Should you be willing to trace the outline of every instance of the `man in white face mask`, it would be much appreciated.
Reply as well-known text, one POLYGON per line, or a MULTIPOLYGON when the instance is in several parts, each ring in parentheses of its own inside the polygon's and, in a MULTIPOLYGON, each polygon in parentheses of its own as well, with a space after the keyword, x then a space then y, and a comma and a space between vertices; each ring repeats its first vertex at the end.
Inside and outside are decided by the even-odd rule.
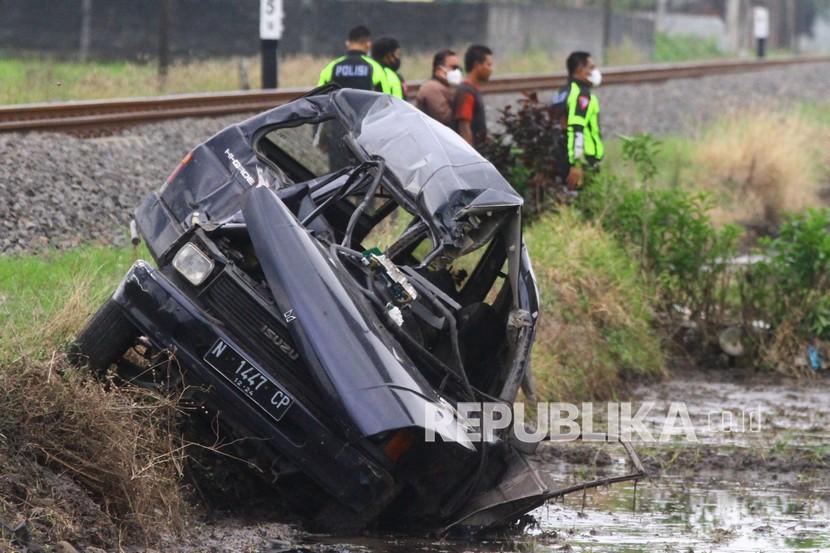
POLYGON ((568 185, 573 188, 581 186, 585 169, 596 166, 604 157, 604 146, 602 140, 599 115, 600 109, 599 100, 591 89, 601 84, 601 74, 589 53, 580 51, 569 54, 566 63, 570 82, 554 96, 553 104, 565 104, 567 112, 566 139, 569 168, 567 179, 568 185))
POLYGON ((442 50, 435 54, 433 61, 433 67, 432 78, 424 82, 419 88, 416 98, 416 106, 423 112, 447 126, 451 126, 453 121, 453 108, 455 88, 462 82, 463 78, 458 57, 452 50, 442 50))

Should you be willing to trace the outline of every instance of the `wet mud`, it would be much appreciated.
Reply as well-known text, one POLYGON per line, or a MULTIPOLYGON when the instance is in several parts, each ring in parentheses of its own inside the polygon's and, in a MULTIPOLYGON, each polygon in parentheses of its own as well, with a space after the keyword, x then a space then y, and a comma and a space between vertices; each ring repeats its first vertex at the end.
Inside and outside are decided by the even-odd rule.
MULTIPOLYGON (((637 484, 625 483, 574 494, 533 511, 534 522, 520 535, 479 537, 474 540, 376 534, 341 536, 311 534, 294 527, 260 522, 249 525, 235 519, 229 530, 225 521, 217 520, 206 527, 217 539, 212 539, 210 551, 231 551, 244 542, 247 550, 269 552, 305 551, 309 552, 510 551, 547 553, 557 551, 623 552, 648 551, 684 552, 830 551, 830 379, 822 378, 808 382, 783 381, 761 376, 695 371, 663 383, 645 385, 634 391, 635 407, 644 402, 655 403, 647 423, 658 428, 671 402, 683 402, 694 425, 697 442, 690 443, 685 435, 660 443, 635 443, 650 476, 637 484), (737 421, 746 416, 743 428, 737 421), (223 532, 231 542, 223 542, 223 532)), ((547 469, 565 484, 630 471, 624 452, 617 444, 544 444, 538 452, 547 469)), ((192 545, 182 547, 182 551, 198 550, 192 545)))

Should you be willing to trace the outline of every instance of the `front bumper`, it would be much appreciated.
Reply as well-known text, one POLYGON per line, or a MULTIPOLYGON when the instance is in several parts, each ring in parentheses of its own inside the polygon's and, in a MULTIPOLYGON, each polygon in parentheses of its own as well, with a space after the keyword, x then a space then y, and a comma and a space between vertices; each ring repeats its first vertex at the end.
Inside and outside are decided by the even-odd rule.
POLYGON ((137 261, 131 268, 113 297, 136 327, 158 347, 173 351, 178 362, 185 368, 188 383, 202 385, 212 389, 218 409, 289 460, 338 501, 356 511, 375 510, 389 495, 394 486, 393 478, 382 464, 332 430, 302 402, 292 397, 290 407, 277 417, 231 381, 227 375, 204 360, 206 355, 220 340, 269 377, 278 390, 287 390, 278 380, 277 371, 257 365, 238 342, 225 332, 222 324, 214 320, 177 288, 162 274, 143 261, 137 261))

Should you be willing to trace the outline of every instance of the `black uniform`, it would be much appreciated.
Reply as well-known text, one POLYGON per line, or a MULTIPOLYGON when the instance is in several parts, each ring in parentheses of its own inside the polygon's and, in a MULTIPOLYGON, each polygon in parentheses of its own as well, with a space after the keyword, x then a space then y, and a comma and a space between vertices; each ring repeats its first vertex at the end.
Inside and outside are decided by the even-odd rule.
POLYGON ((320 86, 333 82, 344 88, 350 88, 390 93, 389 87, 383 67, 369 56, 360 51, 352 50, 346 54, 332 61, 322 70, 318 84, 320 86))

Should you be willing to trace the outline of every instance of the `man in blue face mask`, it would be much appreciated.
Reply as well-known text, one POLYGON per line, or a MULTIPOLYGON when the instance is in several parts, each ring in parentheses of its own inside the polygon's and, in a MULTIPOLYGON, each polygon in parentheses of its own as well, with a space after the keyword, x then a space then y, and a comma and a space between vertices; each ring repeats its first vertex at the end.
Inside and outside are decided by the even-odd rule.
POLYGON ((569 78, 568 84, 554 96, 553 105, 563 106, 567 115, 567 121, 565 130, 569 168, 567 182, 571 188, 578 188, 582 183, 585 168, 595 167, 604 157, 604 146, 602 140, 599 115, 600 109, 599 100, 591 89, 601 84, 601 73, 596 67, 590 53, 578 51, 570 54, 566 62, 569 78))

